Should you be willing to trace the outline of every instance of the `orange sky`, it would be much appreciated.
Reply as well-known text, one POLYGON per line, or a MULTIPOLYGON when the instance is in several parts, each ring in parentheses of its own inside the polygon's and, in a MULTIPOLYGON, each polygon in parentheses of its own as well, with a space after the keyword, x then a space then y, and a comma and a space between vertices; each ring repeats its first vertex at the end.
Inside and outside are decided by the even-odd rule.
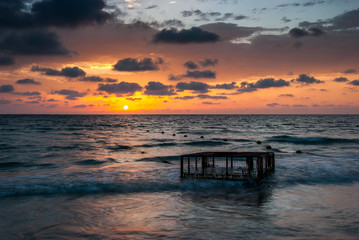
MULTIPOLYGON (((99 23, 90 19, 80 19, 76 26, 61 25, 58 21, 41 28, 34 26, 12 26, 1 26, 5 33, 0 35, 0 113, 75 113, 98 114, 223 114, 293 114, 318 113, 322 114, 359 113, 358 72, 359 9, 353 7, 353 2, 349 1, 346 12, 333 12, 333 3, 319 3, 311 5, 312 11, 319 7, 328 11, 326 20, 306 20, 301 8, 290 1, 282 1, 293 15, 292 19, 302 19, 283 22, 279 25, 273 23, 273 27, 266 26, 265 18, 253 12, 254 7, 247 6, 251 11, 241 13, 238 2, 220 12, 223 4, 215 1, 211 6, 218 16, 223 15, 230 9, 237 14, 227 19, 207 20, 189 22, 182 8, 182 17, 177 17, 176 29, 158 25, 154 26, 149 19, 141 19, 141 25, 136 17, 130 21, 120 15, 99 23), (236 15, 244 16, 246 20, 234 22, 236 15), (33 46, 29 36, 40 43, 33 46)), ((166 10, 167 5, 157 5, 153 8, 145 7, 141 1, 129 1, 144 9, 166 10)), ((274 19, 280 5, 276 3, 262 16, 269 16, 274 19)), ((213 16, 207 6, 200 16, 213 16)), ((116 6, 124 12, 127 8, 125 4, 116 6)), ((283 11, 278 20, 287 17, 283 11)), ((105 8, 96 11, 106 12, 105 8)), ((199 4, 196 8, 205 7, 199 4)), ((127 5, 129 13, 131 8, 127 5)))

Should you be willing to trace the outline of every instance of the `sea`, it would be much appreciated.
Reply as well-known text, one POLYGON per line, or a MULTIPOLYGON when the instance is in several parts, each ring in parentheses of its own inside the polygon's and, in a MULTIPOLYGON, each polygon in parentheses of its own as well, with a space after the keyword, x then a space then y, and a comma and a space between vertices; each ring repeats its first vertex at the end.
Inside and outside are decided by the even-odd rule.
POLYGON ((359 115, 0 115, 0 239, 207 239, 359 239, 359 115), (180 155, 205 151, 269 151, 275 153, 276 165, 275 172, 260 184, 253 182, 180 178, 180 155))

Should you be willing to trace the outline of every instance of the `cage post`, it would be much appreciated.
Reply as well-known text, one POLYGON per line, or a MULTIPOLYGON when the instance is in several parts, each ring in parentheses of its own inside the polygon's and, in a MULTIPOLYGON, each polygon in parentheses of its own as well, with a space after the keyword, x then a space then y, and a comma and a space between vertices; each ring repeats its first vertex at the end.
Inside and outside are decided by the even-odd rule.
POLYGON ((188 174, 190 174, 190 157, 186 158, 188 159, 188 174))
POLYGON ((228 157, 226 157, 226 179, 228 179, 228 157))
POLYGON ((181 156, 181 177, 184 177, 184 173, 183 164, 183 156, 181 156))
POLYGON ((262 181, 263 177, 263 158, 262 156, 258 156, 257 159, 257 181, 260 182, 262 181))
POLYGON ((195 158, 195 166, 196 174, 198 170, 197 159, 197 155, 195 158))

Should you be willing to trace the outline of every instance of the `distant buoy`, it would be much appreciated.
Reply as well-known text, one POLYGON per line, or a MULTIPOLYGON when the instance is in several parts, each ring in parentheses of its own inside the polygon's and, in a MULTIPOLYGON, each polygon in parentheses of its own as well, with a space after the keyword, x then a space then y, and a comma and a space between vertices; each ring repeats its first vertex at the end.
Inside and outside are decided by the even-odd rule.
POLYGON ((149 130, 146 130, 146 132, 149 132, 149 130))
POLYGON ((255 143, 259 144, 263 143, 259 140, 255 143))
POLYGON ((172 134, 172 136, 176 136, 176 134, 172 134))
POLYGON ((303 152, 301 150, 297 150, 297 151, 295 152, 299 154, 303 152))
POLYGON ((223 139, 223 141, 228 141, 228 139, 223 139))
POLYGON ((145 152, 143 151, 141 151, 141 154, 145 154, 145 152))
POLYGON ((164 134, 164 131, 160 132, 163 134, 164 134))
POLYGON ((202 138, 204 138, 204 136, 199 137, 202 138))
POLYGON ((184 137, 187 137, 187 135, 184 135, 184 137))
POLYGON ((272 148, 269 144, 268 146, 267 144, 266 149, 272 149, 272 148))

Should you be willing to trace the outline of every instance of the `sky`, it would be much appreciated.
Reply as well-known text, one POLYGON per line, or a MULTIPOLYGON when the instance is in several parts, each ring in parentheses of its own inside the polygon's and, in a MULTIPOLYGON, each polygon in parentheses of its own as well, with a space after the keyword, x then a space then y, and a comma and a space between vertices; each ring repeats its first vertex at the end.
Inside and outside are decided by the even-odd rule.
POLYGON ((0 0, 0 114, 359 114, 359 0, 147 0, 0 0))

